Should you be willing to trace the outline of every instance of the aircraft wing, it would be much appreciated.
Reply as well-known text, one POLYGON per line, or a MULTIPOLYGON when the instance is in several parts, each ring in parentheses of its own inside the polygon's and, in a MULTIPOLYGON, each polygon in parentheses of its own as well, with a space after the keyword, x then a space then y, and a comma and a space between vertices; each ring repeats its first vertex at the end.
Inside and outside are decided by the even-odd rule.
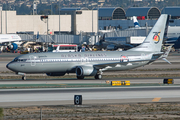
MULTIPOLYGON (((166 53, 162 52, 156 52, 158 53, 153 53, 152 58, 153 59, 143 59, 145 60, 142 59, 138 60, 140 59, 136 60, 128 60, 121 62, 123 61, 119 62, 121 61, 117 62, 107 63, 98 64, 96 64, 93 66, 97 69, 102 69, 108 67, 112 67, 110 66, 115 67, 117 65, 127 65, 128 63, 132 63, 139 62, 148 61, 148 63, 152 63, 154 61, 160 59, 158 58, 162 58, 160 57, 166 53)), ((169 49, 168 50, 169 52, 169 49)), ((163 58, 164 60, 164 57, 163 58)))
POLYGON ((141 62, 146 61, 154 61, 157 59, 147 59, 143 60, 133 60, 129 61, 117 62, 108 63, 96 64, 93 66, 97 69, 102 69, 107 67, 111 67, 112 66, 113 67, 117 65, 127 65, 129 63, 141 62))

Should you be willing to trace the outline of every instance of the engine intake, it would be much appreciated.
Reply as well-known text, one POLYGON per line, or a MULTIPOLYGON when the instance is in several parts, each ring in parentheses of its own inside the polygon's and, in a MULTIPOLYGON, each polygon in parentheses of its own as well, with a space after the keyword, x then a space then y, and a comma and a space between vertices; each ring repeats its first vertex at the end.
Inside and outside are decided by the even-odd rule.
POLYGON ((8 48, 8 49, 12 50, 16 50, 18 47, 19 46, 15 43, 13 43, 7 46, 8 48))

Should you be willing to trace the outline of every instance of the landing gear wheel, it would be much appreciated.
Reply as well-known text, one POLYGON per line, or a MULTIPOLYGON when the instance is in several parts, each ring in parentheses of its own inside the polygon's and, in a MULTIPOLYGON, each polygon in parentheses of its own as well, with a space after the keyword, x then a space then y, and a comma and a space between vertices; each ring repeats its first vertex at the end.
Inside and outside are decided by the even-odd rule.
POLYGON ((84 79, 84 76, 77 76, 77 79, 84 79))
POLYGON ((95 79, 102 79, 102 75, 101 74, 97 74, 93 77, 95 77, 95 79))
POLYGON ((26 76, 22 76, 22 80, 26 80, 26 76))

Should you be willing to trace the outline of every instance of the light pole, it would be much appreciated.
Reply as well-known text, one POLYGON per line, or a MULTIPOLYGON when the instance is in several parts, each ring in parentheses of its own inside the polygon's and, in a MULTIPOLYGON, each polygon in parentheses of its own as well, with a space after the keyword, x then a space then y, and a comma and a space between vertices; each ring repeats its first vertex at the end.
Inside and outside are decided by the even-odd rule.
POLYGON ((93 10, 94 6, 92 9, 92 34, 93 32, 93 10))
POLYGON ((93 31, 93 11, 94 13, 93 9, 96 7, 92 7, 92 33, 93 31))
POLYGON ((34 0, 33 5, 33 15, 37 15, 37 4, 34 0))
POLYGON ((7 34, 7 1, 6 3, 6 7, 5 16, 6 26, 6 30, 5 34, 7 34))
MULTIPOLYGON (((94 13, 93 9, 96 7, 93 7, 92 10, 92 33, 93 31, 94 27, 93 24, 94 26, 93 17, 94 19, 93 15, 93 11, 94 13)), ((98 26, 98 5, 97 7, 97 24, 98 26)), ((98 28, 99 27, 97 27, 97 28, 98 28)))
POLYGON ((60 0, 59 1, 59 36, 60 34, 60 0))
POLYGON ((97 34, 99 30, 99 8, 97 3, 97 34))
POLYGON ((2 33, 2 10, 3 8, 1 6, 1 35, 2 33))
POLYGON ((51 3, 51 16, 53 14, 52 9, 52 0, 51 3))

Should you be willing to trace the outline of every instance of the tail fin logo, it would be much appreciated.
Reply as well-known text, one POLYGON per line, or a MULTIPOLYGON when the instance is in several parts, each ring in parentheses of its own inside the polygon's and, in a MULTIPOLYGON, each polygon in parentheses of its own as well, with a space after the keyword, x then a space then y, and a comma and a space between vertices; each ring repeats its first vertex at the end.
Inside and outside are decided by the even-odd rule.
POLYGON ((154 43, 157 44, 160 40, 160 32, 153 32, 155 33, 153 37, 154 43))

